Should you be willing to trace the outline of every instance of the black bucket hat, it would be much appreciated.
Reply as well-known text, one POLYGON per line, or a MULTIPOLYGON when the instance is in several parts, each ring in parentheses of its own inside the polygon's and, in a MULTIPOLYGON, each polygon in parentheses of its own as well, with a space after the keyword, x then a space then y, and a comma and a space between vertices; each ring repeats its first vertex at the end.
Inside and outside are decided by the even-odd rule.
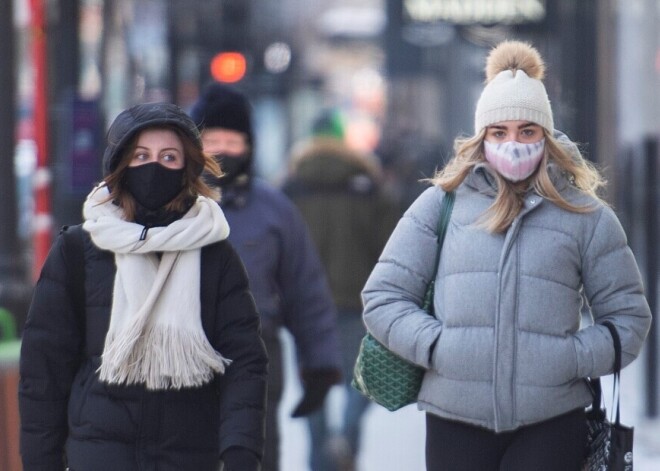
MULTIPOLYGON (((112 123, 107 133, 107 145, 103 157, 103 173, 105 177, 117 168, 126 146, 137 133, 147 128, 167 125, 176 127, 184 132, 189 137, 196 147, 202 150, 202 144, 200 134, 194 121, 178 106, 170 103, 159 102, 139 104, 121 112, 112 123)), ((195 168, 197 176, 202 173, 203 166, 197 162, 189 161, 195 168)))

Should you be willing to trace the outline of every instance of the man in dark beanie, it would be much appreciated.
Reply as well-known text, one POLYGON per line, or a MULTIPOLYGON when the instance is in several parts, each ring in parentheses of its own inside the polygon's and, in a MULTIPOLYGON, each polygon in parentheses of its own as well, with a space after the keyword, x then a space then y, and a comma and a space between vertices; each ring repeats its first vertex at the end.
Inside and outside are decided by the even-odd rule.
POLYGON ((292 414, 294 418, 306 416, 322 407, 330 387, 341 382, 341 361, 335 309, 327 281, 320 260, 304 222, 297 209, 283 193, 252 174, 254 138, 251 122, 251 107, 245 96, 236 90, 218 83, 212 83, 205 88, 190 113, 201 131, 204 151, 214 155, 225 173, 221 178, 209 177, 210 182, 219 186, 222 193, 220 204, 230 225, 230 239, 243 261, 249 276, 251 289, 261 316, 262 334, 269 356, 269 368, 265 451, 263 461, 263 471, 279 471, 279 437, 277 415, 283 389, 283 362, 279 331, 283 327, 291 333, 294 341, 304 395, 292 414))

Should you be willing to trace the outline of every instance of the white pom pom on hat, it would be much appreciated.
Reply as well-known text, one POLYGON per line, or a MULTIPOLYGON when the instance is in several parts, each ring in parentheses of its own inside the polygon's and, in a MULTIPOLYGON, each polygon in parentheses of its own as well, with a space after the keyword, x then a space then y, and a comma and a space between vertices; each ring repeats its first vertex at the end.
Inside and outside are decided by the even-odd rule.
POLYGON ((553 114, 543 81, 545 70, 545 65, 538 51, 530 45, 520 41, 505 41, 496 46, 490 53, 487 60, 486 69, 487 83, 478 101, 475 114, 475 134, 479 133, 483 128, 499 122, 517 120, 529 121, 538 124, 551 133, 554 129, 553 114))

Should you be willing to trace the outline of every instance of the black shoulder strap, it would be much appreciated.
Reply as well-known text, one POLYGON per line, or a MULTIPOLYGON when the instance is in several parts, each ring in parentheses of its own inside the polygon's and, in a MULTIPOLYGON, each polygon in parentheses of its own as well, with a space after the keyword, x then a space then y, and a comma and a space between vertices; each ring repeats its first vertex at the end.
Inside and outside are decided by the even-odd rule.
MULTIPOLYGON (((609 331, 612 337, 615 352, 615 356, 613 370, 614 379, 613 380, 613 400, 612 409, 616 408, 615 423, 620 424, 620 403, 619 388, 620 384, 621 358, 621 347, 620 338, 616 329, 612 323, 606 320, 603 324, 609 331)), ((600 378, 593 378, 588 381, 593 393, 592 411, 600 412, 602 397, 602 388, 600 378)))
POLYGON ((73 306, 79 318, 84 321, 85 317, 84 313, 86 296, 85 295, 85 262, 84 249, 83 230, 81 225, 64 226, 61 231, 64 242, 63 246, 67 265, 67 283, 70 295, 73 301, 73 306))
POLYGON ((613 374, 620 374, 622 361, 621 356, 622 354, 620 338, 618 332, 613 324, 608 321, 606 321, 602 324, 607 327, 612 337, 615 351, 615 356, 613 370, 613 374))
POLYGON ((622 355, 622 349, 619 335, 614 325, 611 322, 607 321, 603 323, 608 329, 612 337, 615 351, 613 378, 613 403, 612 408, 616 407, 615 422, 618 426, 620 423, 620 376, 622 361, 621 357, 622 355))

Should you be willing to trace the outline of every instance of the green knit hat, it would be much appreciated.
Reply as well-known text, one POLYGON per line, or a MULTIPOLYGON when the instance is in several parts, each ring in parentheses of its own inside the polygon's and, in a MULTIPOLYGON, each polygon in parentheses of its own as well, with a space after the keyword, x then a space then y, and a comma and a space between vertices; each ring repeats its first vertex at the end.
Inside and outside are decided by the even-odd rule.
POLYGON ((322 136, 333 137, 339 139, 344 139, 345 133, 343 122, 340 113, 336 110, 324 110, 314 122, 312 128, 312 134, 315 136, 322 136))

